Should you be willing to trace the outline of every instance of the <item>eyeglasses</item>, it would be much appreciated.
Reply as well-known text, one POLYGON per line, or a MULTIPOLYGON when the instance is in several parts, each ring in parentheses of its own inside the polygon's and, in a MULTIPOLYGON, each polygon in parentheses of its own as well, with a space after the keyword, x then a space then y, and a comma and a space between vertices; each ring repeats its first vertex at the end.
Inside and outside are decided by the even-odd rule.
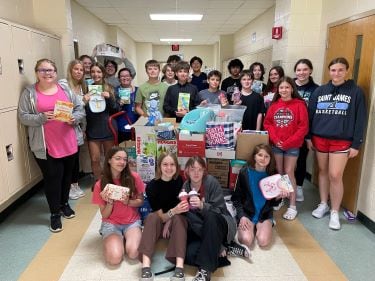
POLYGON ((43 69, 37 69, 37 72, 45 74, 51 74, 55 72, 55 70, 53 69, 45 69, 41 68, 43 69))
POLYGON ((129 75, 120 75, 120 78, 131 78, 131 76, 129 75))

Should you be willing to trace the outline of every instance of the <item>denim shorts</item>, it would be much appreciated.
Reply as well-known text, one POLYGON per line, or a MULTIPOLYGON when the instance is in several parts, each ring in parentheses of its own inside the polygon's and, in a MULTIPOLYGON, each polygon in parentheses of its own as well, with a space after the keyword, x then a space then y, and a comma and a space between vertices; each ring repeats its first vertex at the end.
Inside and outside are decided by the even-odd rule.
POLYGON ((272 150, 274 154, 280 154, 284 156, 289 156, 298 157, 299 155, 299 148, 293 148, 286 150, 286 151, 279 148, 275 146, 272 146, 272 150))
POLYGON ((132 228, 137 227, 141 228, 141 220, 138 220, 130 224, 114 224, 107 222, 102 222, 101 226, 100 231, 99 231, 102 236, 103 240, 104 239, 110 235, 112 234, 116 234, 120 236, 124 236, 124 233, 128 230, 132 228))

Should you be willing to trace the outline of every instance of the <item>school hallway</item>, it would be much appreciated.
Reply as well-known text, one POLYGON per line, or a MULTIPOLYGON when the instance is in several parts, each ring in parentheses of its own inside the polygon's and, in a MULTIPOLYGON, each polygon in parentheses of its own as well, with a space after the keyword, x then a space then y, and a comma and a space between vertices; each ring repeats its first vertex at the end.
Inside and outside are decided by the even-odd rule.
MULTIPOLYGON (((49 211, 42 191, 40 187, 33 196, 14 210, 0 225, 0 281, 26 281, 102 281, 139 280, 141 263, 125 259, 118 268, 110 269, 104 263, 101 238, 98 232, 101 218, 96 205, 91 204, 91 191, 92 179, 88 176, 79 181, 87 195, 79 200, 70 200, 77 217, 69 220, 63 219, 63 232, 53 234, 48 230, 49 222, 49 211)), ((237 281, 254 280, 274 281, 279 280, 330 280, 343 280, 360 281, 372 280, 375 273, 375 235, 358 221, 350 223, 340 214, 342 228, 339 232, 328 229, 328 216, 318 220, 311 216, 311 211, 318 202, 318 190, 306 180, 304 187, 305 201, 297 205, 299 212, 297 219, 291 222, 282 219, 281 215, 285 210, 285 206, 279 211, 275 212, 274 242, 268 250, 262 250, 257 246, 253 247, 251 260, 247 260, 237 257, 229 257, 231 265, 217 270, 211 280, 233 280, 237 281)), ((172 267, 164 258, 165 241, 161 241, 158 245, 152 268, 155 273, 172 267)), ((197 270, 187 265, 185 270, 186 280, 191 280, 197 270)), ((172 273, 155 276, 155 280, 168 280, 172 273)))

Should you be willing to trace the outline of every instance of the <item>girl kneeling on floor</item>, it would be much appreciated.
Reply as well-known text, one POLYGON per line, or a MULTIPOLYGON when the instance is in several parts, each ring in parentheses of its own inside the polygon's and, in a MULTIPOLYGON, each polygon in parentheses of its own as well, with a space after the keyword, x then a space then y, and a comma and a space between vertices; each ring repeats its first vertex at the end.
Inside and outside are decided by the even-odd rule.
POLYGON ((296 200, 296 189, 295 172, 296 164, 299 153, 299 148, 301 147, 308 132, 309 122, 307 108, 305 101, 301 98, 294 82, 290 77, 282 77, 279 81, 275 95, 268 111, 265 117, 264 123, 264 127, 268 132, 276 162, 276 166, 278 173, 282 175, 287 174, 289 177, 294 189, 289 198, 290 205, 286 212, 282 215, 285 220, 294 220, 297 215, 296 200))
POLYGON ((238 242, 245 245, 250 248, 255 237, 260 247, 267 247, 270 243, 272 239, 272 234, 273 206, 277 206, 282 198, 289 194, 284 192, 278 197, 269 200, 265 199, 259 187, 260 180, 276 173, 275 164, 275 159, 272 152, 272 148, 266 144, 259 144, 254 149, 248 161, 248 165, 244 167, 240 170, 232 200, 237 212, 238 224, 238 242))
POLYGON ((143 203, 144 184, 138 174, 130 171, 127 154, 123 147, 112 147, 107 153, 105 158, 102 178, 94 185, 92 203, 99 205, 100 210, 102 217, 102 223, 100 231, 103 239, 105 261, 112 266, 120 264, 123 258, 125 251, 129 258, 134 259, 138 258, 138 246, 140 242, 142 233, 141 230, 141 221, 138 209, 143 203), (109 199, 102 192, 107 184, 113 184, 128 187, 130 191, 123 201, 109 199))
POLYGON ((173 275, 170 279, 172 281, 184 281, 185 279, 183 270, 186 246, 186 237, 187 225, 186 218, 182 214, 188 211, 189 207, 186 201, 179 201, 178 195, 182 187, 183 182, 179 172, 178 160, 174 153, 162 153, 158 158, 156 178, 147 184, 146 191, 147 197, 153 212, 148 215, 144 222, 144 227, 141 242, 139 247, 139 251, 142 263, 142 271, 140 281, 148 281, 153 280, 154 276, 151 270, 151 260, 155 250, 156 243, 160 238, 169 239, 166 254, 166 259, 177 266, 173 275))

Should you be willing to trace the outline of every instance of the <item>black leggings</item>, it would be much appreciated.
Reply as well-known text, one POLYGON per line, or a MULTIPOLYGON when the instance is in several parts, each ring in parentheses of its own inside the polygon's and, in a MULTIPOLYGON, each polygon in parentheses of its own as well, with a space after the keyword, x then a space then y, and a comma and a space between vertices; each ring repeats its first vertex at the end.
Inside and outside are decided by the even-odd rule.
POLYGON ((72 183, 77 183, 79 178, 79 173, 80 165, 79 158, 80 148, 78 145, 78 150, 76 154, 74 154, 75 157, 73 166, 72 171, 72 183))
POLYGON ((70 184, 71 186, 72 172, 75 158, 75 154, 61 158, 54 158, 47 154, 47 159, 40 159, 36 158, 37 163, 39 166, 42 172, 44 180, 44 187, 45 193, 51 214, 59 213, 61 206, 68 202, 69 196, 70 184))
POLYGON ((295 173, 296 183, 297 186, 302 186, 305 178, 306 176, 306 162, 309 150, 308 151, 307 145, 305 140, 302 146, 299 151, 299 155, 297 161, 295 173))

